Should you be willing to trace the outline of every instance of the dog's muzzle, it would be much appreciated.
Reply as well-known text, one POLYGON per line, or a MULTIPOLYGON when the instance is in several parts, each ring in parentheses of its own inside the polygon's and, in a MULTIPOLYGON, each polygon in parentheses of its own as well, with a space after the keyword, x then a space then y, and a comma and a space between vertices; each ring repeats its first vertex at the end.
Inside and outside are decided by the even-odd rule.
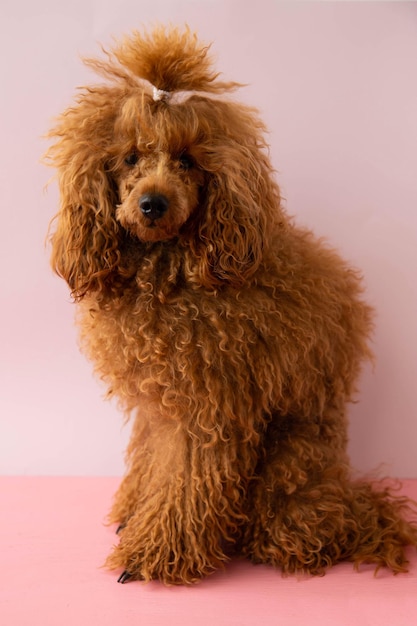
POLYGON ((169 200, 165 195, 161 194, 152 193, 148 193, 143 195, 139 198, 139 206, 141 211, 144 216, 152 221, 152 222, 162 217, 166 212, 169 206, 169 200))

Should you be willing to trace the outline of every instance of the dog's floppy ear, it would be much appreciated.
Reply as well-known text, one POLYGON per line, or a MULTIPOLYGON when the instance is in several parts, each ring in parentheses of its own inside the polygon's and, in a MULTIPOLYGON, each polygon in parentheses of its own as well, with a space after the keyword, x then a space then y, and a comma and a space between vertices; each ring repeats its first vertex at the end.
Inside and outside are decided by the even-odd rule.
POLYGON ((270 234, 273 229, 272 222, 275 218, 279 204, 279 189, 272 183, 270 169, 266 158, 255 146, 250 150, 243 150, 237 144, 222 147, 218 152, 221 159, 209 174, 205 194, 204 216, 199 223, 196 256, 199 260, 200 281, 209 288, 226 282, 238 288, 247 283, 256 272, 270 245, 270 234))
POLYGON ((214 284, 225 281, 238 287, 243 285, 256 270, 262 257, 262 229, 259 218, 259 207, 254 204, 251 197, 243 193, 243 189, 234 188, 224 171, 212 177, 207 187, 208 195, 206 209, 206 218, 200 230, 199 237, 203 245, 200 250, 203 263, 201 268, 205 283, 214 284))
POLYGON ((120 228, 115 219, 116 193, 107 169, 108 149, 110 143, 109 134, 113 126, 112 113, 108 103, 112 102, 111 94, 104 94, 101 99, 98 93, 91 93, 87 96, 82 96, 77 105, 62 115, 57 126, 48 136, 58 137, 58 141, 47 151, 46 159, 58 169, 61 208, 53 221, 54 231, 51 238, 52 246, 51 263, 55 271, 67 281, 75 299, 80 299, 90 290, 98 291, 104 289, 109 276, 117 265, 119 260, 120 228))

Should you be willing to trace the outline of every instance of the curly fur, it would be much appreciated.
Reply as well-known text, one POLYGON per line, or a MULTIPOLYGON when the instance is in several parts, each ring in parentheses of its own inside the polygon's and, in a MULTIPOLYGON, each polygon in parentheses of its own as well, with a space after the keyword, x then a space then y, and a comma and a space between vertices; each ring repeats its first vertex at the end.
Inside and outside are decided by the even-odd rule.
POLYGON ((82 89, 76 104, 62 115, 51 135, 57 138, 48 155, 59 172, 61 203, 52 238, 52 266, 68 282, 77 304, 82 345, 109 389, 127 413, 136 415, 127 457, 128 470, 115 499, 109 521, 122 524, 121 538, 107 562, 111 568, 123 567, 132 578, 191 584, 221 566, 234 554, 277 566, 284 572, 319 572, 342 559, 390 567, 394 573, 406 571, 405 545, 417 545, 417 527, 409 518, 410 503, 383 486, 352 479, 346 452, 347 434, 345 407, 352 398, 362 362, 371 356, 367 341, 372 327, 372 312, 362 298, 360 276, 311 233, 296 226, 284 211, 268 157, 263 124, 252 109, 220 96, 238 85, 220 82, 211 69, 208 50, 187 30, 157 28, 150 36, 135 31, 102 60, 88 60, 89 65, 106 78, 106 83, 82 89), (151 218, 139 209, 141 200, 148 195, 163 197, 167 210, 151 218), (163 91, 159 100, 154 101, 152 87, 163 91))

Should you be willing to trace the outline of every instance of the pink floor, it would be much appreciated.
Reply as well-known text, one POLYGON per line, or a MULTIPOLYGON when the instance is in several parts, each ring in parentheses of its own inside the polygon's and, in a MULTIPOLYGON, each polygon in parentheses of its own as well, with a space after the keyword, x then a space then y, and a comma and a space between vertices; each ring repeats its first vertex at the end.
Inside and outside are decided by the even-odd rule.
MULTIPOLYGON (((137 582, 121 585, 116 583, 117 574, 99 568, 115 540, 114 529, 105 527, 102 522, 119 479, 109 478, 18 478, 0 478, 1 515, 0 520, 1 554, 0 583, 0 623, 9 626, 41 625, 46 626, 128 626, 133 625, 206 626, 301 626, 307 625, 334 626, 413 626, 417 625, 417 555, 410 550, 411 573, 394 577, 385 571, 374 577, 372 568, 365 567, 358 575, 349 563, 331 569, 325 577, 304 579, 284 578, 273 569, 244 562, 232 562, 225 570, 191 588, 175 587, 167 588, 156 582, 146 585, 137 582)), ((404 481, 404 491, 417 500, 417 481, 404 481)))

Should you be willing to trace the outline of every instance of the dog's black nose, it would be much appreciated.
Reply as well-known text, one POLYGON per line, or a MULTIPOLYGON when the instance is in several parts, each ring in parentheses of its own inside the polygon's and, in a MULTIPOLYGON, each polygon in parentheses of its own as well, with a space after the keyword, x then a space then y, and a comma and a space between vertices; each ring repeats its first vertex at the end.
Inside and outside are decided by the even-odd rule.
POLYGON ((139 200, 139 206, 141 211, 144 216, 152 220, 155 220, 161 218, 167 210, 169 205, 169 201, 165 195, 153 193, 149 193, 141 196, 139 200))

